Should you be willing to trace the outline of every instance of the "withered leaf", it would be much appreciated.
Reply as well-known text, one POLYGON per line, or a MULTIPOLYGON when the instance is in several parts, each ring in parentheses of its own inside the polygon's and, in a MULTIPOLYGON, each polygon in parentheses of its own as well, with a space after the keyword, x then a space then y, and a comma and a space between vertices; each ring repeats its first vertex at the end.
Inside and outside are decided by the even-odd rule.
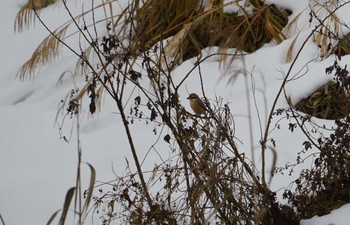
POLYGON ((164 141, 167 141, 165 142, 170 143, 170 135, 168 134, 164 136, 164 141))
POLYGON ((141 101, 141 97, 139 96, 137 96, 137 98, 136 96, 134 100, 136 105, 140 105, 141 101))

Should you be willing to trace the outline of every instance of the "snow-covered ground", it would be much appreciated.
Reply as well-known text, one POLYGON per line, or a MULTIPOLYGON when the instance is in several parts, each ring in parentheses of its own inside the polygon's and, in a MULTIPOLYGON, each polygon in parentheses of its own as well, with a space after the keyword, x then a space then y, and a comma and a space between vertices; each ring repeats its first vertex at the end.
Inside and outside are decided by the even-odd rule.
MULTIPOLYGON (((29 58, 36 47, 49 34, 39 23, 21 33, 14 33, 14 21, 16 14, 25 1, 21 0, 3 1, 0 10, 1 44, 0 59, 1 71, 0 86, 0 213, 7 225, 45 224, 53 213, 62 207, 66 191, 75 184, 75 172, 77 165, 77 147, 75 121, 67 118, 64 124, 63 134, 69 138, 69 144, 60 138, 59 124, 62 120, 62 116, 56 121, 57 112, 61 101, 75 87, 72 79, 79 84, 83 78, 73 78, 68 75, 59 83, 59 77, 65 70, 74 71, 76 57, 65 49, 60 58, 52 64, 38 70, 35 79, 22 82, 15 78, 19 68, 29 58)), ((102 112, 92 118, 86 111, 82 114, 80 136, 83 152, 82 160, 95 166, 98 181, 109 181, 115 178, 114 170, 122 174, 126 165, 125 158, 130 156, 116 108, 112 101, 106 96, 102 112)), ((279 45, 272 43, 267 44, 256 52, 245 57, 246 70, 253 74, 258 109, 262 116, 262 127, 265 127, 265 120, 275 96, 284 76, 290 65, 285 62, 287 51, 298 31, 302 30, 295 45, 295 49, 299 48, 313 28, 306 25, 309 18, 308 9, 308 0, 274 0, 275 4, 289 8, 294 12, 291 19, 304 10, 295 30, 288 39, 279 45)), ((238 146, 244 152, 250 153, 250 135, 248 127, 245 78, 240 75, 234 83, 228 83, 231 75, 242 66, 240 61, 233 63, 232 68, 225 73, 220 69, 217 60, 210 59, 201 66, 207 98, 214 99, 216 95, 223 97, 225 102, 229 102, 235 119, 237 138, 243 143, 238 146)), ((308 74, 287 85, 287 92, 294 103, 331 78, 325 75, 324 69, 333 64, 334 56, 321 61, 315 44, 310 39, 296 64, 293 75, 303 68, 308 74), (308 61, 308 66, 304 67, 308 61)), ((291 135, 287 123, 282 123, 280 130, 271 134, 278 144, 276 148, 279 166, 283 166, 287 162, 293 162, 298 151, 302 150, 303 135, 297 131, 291 135)), ((348 225, 347 217, 350 212, 350 205, 346 205, 328 215, 303 221, 301 225, 348 225)), ((69 19, 63 6, 50 6, 40 13, 52 30, 69 19)), ((139 148, 146 152, 140 152, 141 159, 155 141, 156 137, 143 131, 142 122, 132 127, 139 148)), ((187 91, 200 93, 198 70, 194 70, 180 91, 183 104, 190 110, 186 101, 187 91)), ((175 78, 180 80, 194 65, 194 60, 188 60, 180 65, 173 73, 175 78)), ((292 181, 294 177, 276 176, 272 181, 271 187, 275 190, 281 189, 292 181)), ((252 110, 254 130, 253 142, 256 147, 260 138, 260 129, 255 110, 252 110)), ((339 16, 345 21, 350 21, 348 14, 350 4, 339 11, 339 16)), ((69 1, 73 11, 78 13, 82 10, 79 2, 69 1)), ((277 105, 286 106, 286 101, 282 98, 277 105)), ((88 167, 83 169, 84 177, 88 178, 88 167)), ((349 57, 343 57, 342 61, 345 65, 349 61, 349 57)), ((70 43, 74 44, 78 40, 70 39, 70 43)), ((147 163, 152 164, 149 157, 147 163)), ((248 78, 250 85, 252 79, 248 78)))

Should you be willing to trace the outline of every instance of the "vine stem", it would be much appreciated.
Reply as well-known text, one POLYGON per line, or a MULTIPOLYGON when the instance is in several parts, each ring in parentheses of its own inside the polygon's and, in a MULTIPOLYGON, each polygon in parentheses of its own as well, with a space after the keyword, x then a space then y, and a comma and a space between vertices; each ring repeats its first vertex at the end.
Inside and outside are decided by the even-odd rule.
POLYGON ((293 69, 301 53, 304 49, 306 44, 309 40, 314 34, 318 28, 322 26, 326 20, 330 17, 339 9, 345 5, 349 3, 349 1, 342 4, 341 4, 331 12, 321 21, 315 27, 306 38, 299 49, 294 59, 291 64, 285 77, 279 89, 275 98, 269 114, 265 131, 263 139, 261 144, 262 148, 262 181, 264 186, 267 187, 266 182, 266 176, 265 172, 266 164, 266 157, 265 155, 266 153, 268 137, 272 120, 273 114, 276 108, 277 102, 284 90, 289 77, 291 74, 292 69, 293 69))

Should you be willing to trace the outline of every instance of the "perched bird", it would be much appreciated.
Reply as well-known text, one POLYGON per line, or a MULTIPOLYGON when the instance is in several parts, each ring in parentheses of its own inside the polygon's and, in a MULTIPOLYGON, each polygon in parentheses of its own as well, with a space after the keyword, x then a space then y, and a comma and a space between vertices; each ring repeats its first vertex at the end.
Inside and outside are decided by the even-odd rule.
POLYGON ((189 99, 190 103, 190 105, 195 114, 199 115, 204 114, 205 114, 206 110, 206 108, 204 104, 201 99, 200 99, 196 93, 191 93, 187 99, 189 99))

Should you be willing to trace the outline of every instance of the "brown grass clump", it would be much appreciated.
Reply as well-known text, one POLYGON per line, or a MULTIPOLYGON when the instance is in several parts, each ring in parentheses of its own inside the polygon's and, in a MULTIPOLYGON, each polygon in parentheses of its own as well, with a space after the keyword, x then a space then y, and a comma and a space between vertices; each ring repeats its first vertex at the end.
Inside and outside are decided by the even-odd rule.
POLYGON ((57 2, 57 0, 28 0, 28 1, 18 12, 16 16, 14 26, 14 30, 19 32, 23 31, 23 28, 26 27, 28 28, 31 24, 35 22, 35 18, 36 16, 34 10, 40 10, 48 6, 57 2))
POLYGON ((328 83, 322 86, 315 91, 309 96, 299 101, 295 106, 296 109, 309 115, 324 119, 338 119, 342 118, 346 116, 350 113, 350 103, 348 99, 347 94, 343 88, 337 88, 335 81, 329 81, 328 83))
POLYGON ((337 56, 342 56, 350 54, 350 33, 349 33, 339 40, 338 44, 336 46, 333 51, 337 56))
POLYGON ((292 13, 287 10, 282 10, 273 5, 267 5, 263 1, 257 0, 247 1, 246 6, 244 8, 236 2, 232 3, 240 9, 241 13, 224 12, 224 1, 215 1, 210 9, 204 12, 201 6, 201 1, 172 0, 166 1, 150 0, 139 9, 136 15, 137 24, 136 29, 136 47, 142 51, 146 50, 159 41, 168 38, 172 36, 178 40, 174 46, 173 42, 172 48, 176 48, 179 55, 177 60, 185 60, 200 54, 201 50, 209 46, 218 46, 223 49, 234 48, 248 52, 252 52, 258 49, 265 43, 274 40, 279 44, 286 38, 281 31, 288 22, 288 16, 292 13))
MULTIPOLYGON (((119 14, 114 13, 113 8, 117 3, 113 1, 102 3, 76 17, 71 19, 77 22, 81 19, 99 9, 105 12, 105 17, 95 23, 106 22, 110 24, 108 29, 113 33, 118 34, 118 38, 129 40, 132 54, 137 56, 146 52, 162 40, 167 40, 164 47, 164 54, 168 59, 170 69, 174 68, 182 61, 197 56, 201 57, 201 50, 209 46, 219 46, 224 53, 231 47, 248 52, 254 52, 267 42, 273 40, 277 43, 281 43, 285 38, 282 30, 288 22, 288 17, 292 12, 278 8, 274 5, 266 5, 264 1, 258 0, 243 1, 234 1, 225 4, 223 0, 213 1, 211 5, 202 6, 202 0, 170 0, 166 1, 156 0, 150 0, 143 2, 139 0, 135 0, 119 14), (229 5, 237 8, 236 12, 226 12, 225 10, 229 5), (108 10, 111 15, 106 15, 108 10)), ((58 55, 58 46, 62 44, 49 39, 59 38, 63 41, 66 37, 65 31, 73 22, 69 21, 58 28, 48 38, 43 41, 30 59, 20 68, 19 77, 23 80, 34 74, 36 67, 48 63, 58 55)), ((57 0, 38 0, 28 2, 17 14, 14 26, 15 31, 21 32, 25 28, 35 23, 36 18, 39 14, 41 9, 56 2, 57 0)), ((89 24, 79 24, 83 27, 94 26, 89 24)), ((226 60, 225 54, 223 54, 221 60, 226 60)), ((84 50, 88 53, 89 49, 84 50)))

